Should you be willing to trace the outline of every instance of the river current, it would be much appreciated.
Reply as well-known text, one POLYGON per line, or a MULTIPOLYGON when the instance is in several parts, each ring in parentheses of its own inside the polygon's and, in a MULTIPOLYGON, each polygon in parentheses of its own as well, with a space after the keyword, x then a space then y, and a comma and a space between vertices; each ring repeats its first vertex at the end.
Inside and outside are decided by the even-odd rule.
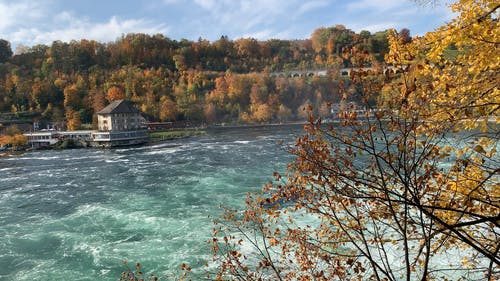
POLYGON ((122 261, 127 259, 131 265, 141 261, 146 272, 152 272, 166 280, 179 272, 180 264, 184 263, 200 268, 211 256, 206 240, 211 237, 212 220, 222 212, 221 206, 241 207, 248 191, 257 191, 272 178, 273 171, 284 171, 293 157, 282 149, 302 133, 301 127, 273 127, 269 128, 211 130, 206 135, 139 147, 108 149, 82 149, 35 151, 15 156, 0 158, 0 280, 117 280, 123 270, 122 261))

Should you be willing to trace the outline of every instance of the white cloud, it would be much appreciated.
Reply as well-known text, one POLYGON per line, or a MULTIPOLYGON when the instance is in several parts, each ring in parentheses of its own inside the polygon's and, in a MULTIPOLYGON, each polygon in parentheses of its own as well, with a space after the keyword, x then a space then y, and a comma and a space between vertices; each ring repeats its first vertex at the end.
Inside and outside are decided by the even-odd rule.
POLYGON ((168 27, 162 24, 155 24, 149 21, 141 19, 127 19, 123 20, 116 17, 111 17, 108 22, 100 23, 93 23, 85 20, 81 20, 74 17, 69 13, 61 13, 55 20, 62 23, 66 22, 68 24, 63 28, 57 28, 47 31, 41 30, 37 28, 28 28, 20 29, 12 34, 11 39, 14 42, 30 45, 43 44, 49 44, 54 41, 59 40, 67 42, 72 40, 89 39, 104 42, 112 41, 124 34, 131 33, 145 33, 149 34, 164 33, 168 33, 168 27))
POLYGON ((311 1, 303 3, 299 8, 297 14, 300 15, 319 8, 328 6, 329 2, 330 1, 324 0, 317 0, 315 1, 311 1))
POLYGON ((379 31, 391 28, 399 29, 404 28, 409 28, 413 36, 417 35, 421 35, 444 23, 453 17, 450 14, 449 9, 442 4, 436 5, 421 5, 413 1, 391 0, 379 0, 375 1, 369 0, 357 0, 346 5, 346 15, 343 22, 347 27, 355 31, 366 30, 373 32, 379 31))
MULTIPOLYGON (((373 32, 391 28, 409 28, 414 35, 428 31, 454 17, 445 7, 420 6, 409 0, 353 0, 349 1, 333 0, 154 0, 145 2, 141 1, 142 9, 125 7, 113 11, 106 15, 104 10, 97 11, 98 5, 89 4, 84 9, 87 14, 82 14, 82 5, 74 5, 74 1, 60 0, 0 0, 0 37, 10 41, 14 48, 16 44, 30 45, 39 44, 49 44, 55 40, 70 41, 85 38, 106 42, 114 40, 123 34, 135 32, 152 34, 161 33, 177 39, 184 38, 195 39, 201 37, 216 41, 221 35, 227 35, 232 38, 251 37, 263 40, 271 38, 306 39, 315 28, 340 24, 356 31, 369 30, 373 32)), ((115 3, 119 0, 106 0, 115 3)))
POLYGON ((195 4, 208 12, 198 20, 203 23, 203 29, 214 29, 219 31, 228 30, 238 32, 238 37, 250 35, 259 35, 258 38, 261 38, 267 32, 273 33, 268 29, 270 28, 285 17, 292 14, 298 7, 297 3, 303 3, 297 0, 212 0, 193 0, 195 4), (269 30, 264 32, 261 30, 269 30))
POLYGON ((282 30, 274 34, 272 34, 267 38, 270 39, 301 39, 305 38, 309 36, 310 31, 307 31, 307 34, 297 34, 297 32, 293 30, 289 29, 285 29, 287 30, 282 30))
MULTIPOLYGON (((124 18, 115 16, 111 16, 106 20, 93 20, 72 10, 61 10, 58 6, 55 0, 40 0, 36 1, 28 0, 24 0, 10 1, 0 0, 0 38, 10 41, 13 48, 18 44, 26 45, 30 46, 38 44, 49 44, 55 40, 59 40, 68 42, 72 40, 79 40, 84 38, 107 42, 112 41, 124 34, 131 33, 145 33, 149 34, 164 33, 168 33, 169 27, 165 24, 142 18, 124 18)), ((172 3, 180 0, 162 0, 172 3)))
POLYGON ((56 15, 55 14, 54 20, 58 22, 66 22, 71 23, 75 18, 71 13, 67 11, 64 11, 60 13, 56 15))
POLYGON ((348 4, 347 7, 349 11, 366 10, 370 10, 374 12, 378 12, 392 10, 399 8, 404 9, 410 8, 410 2, 406 1, 398 0, 376 0, 378 1, 370 0, 360 0, 358 1, 353 1, 348 4))
POLYGON ((194 0, 194 2, 203 8, 209 10, 213 8, 216 4, 216 1, 214 0, 194 0))
POLYGON ((9 28, 15 26, 24 24, 24 23, 39 19, 43 17, 45 13, 45 9, 42 2, 34 1, 17 1, 14 3, 6 1, 0 1, 0 32, 3 33, 9 28))
POLYGON ((254 32, 250 33, 244 34, 240 37, 245 38, 253 38, 259 40, 263 40, 272 37, 272 31, 270 30, 263 30, 254 32))
POLYGON ((354 24, 349 27, 356 32, 361 32, 359 31, 365 30, 369 31, 372 33, 385 30, 392 28, 397 28, 395 27, 399 24, 396 22, 380 22, 382 23, 364 25, 360 24, 354 24))

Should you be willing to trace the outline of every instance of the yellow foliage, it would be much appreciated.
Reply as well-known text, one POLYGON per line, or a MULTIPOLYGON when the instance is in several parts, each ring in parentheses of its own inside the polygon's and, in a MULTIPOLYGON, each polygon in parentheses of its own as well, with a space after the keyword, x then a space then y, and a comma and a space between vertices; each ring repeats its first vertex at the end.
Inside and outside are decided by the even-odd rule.
POLYGON ((72 110, 68 110, 66 113, 67 125, 68 130, 79 130, 81 127, 81 123, 80 116, 78 112, 72 110))
MULTIPOLYGON (((394 31, 389 39, 391 49, 386 58, 387 62, 395 65, 410 66, 411 70, 407 74, 402 84, 406 87, 411 86, 415 87, 413 92, 406 89, 400 92, 408 102, 415 104, 415 108, 425 114, 427 119, 458 122, 462 121, 456 125, 466 129, 473 129, 482 125, 482 130, 487 130, 487 121, 498 114, 500 101, 500 91, 498 87, 500 83, 500 34, 498 1, 490 0, 461 0, 451 5, 453 12, 458 13, 458 17, 435 31, 427 33, 424 37, 414 39, 410 44, 403 44, 394 31), (450 52, 457 55, 449 55, 450 52)), ((498 117, 490 120, 498 124, 498 117)))
POLYGON ((12 135, 0 135, 0 146, 3 146, 10 145, 15 149, 17 149, 27 144, 27 137, 22 134, 16 134, 12 135))
POLYGON ((77 107, 78 103, 80 102, 80 98, 78 92, 78 90, 76 84, 72 84, 70 85, 65 87, 64 90, 64 106, 67 107, 73 107, 73 108, 77 107))
POLYGON ((497 150, 500 101, 500 37, 499 8, 498 1, 490 0, 460 0, 451 5, 452 10, 459 15, 447 24, 407 44, 403 43, 396 33, 392 32, 389 38, 390 50, 386 57, 387 62, 403 69, 405 73, 383 88, 380 105, 395 110, 404 118, 416 116, 420 119, 427 121, 420 126, 418 134, 423 136, 436 135, 441 131, 445 132, 450 129, 455 133, 465 132, 477 129, 484 134, 479 138, 471 138, 461 147, 445 147, 440 151, 444 158, 453 153, 457 158, 451 172, 440 174, 438 184, 446 189, 431 201, 443 207, 453 206, 453 210, 437 212, 442 219, 450 223, 463 219, 463 211, 474 212, 479 216, 498 212, 498 183, 495 183, 494 168, 490 165, 498 156, 497 150), (466 208, 461 211, 456 211, 462 207, 466 208), (497 202, 493 204, 484 202, 497 202))
MULTIPOLYGON (((353 75, 351 83, 382 94, 377 112, 362 119, 355 111, 343 114, 338 125, 327 127, 312 118, 305 128, 307 133, 288 149, 296 158, 288 167, 286 177, 279 176, 276 185, 270 184, 264 188, 263 199, 252 200, 250 195, 241 220, 237 219, 235 210, 225 217, 236 225, 233 229, 215 228, 213 246, 214 255, 222 261, 219 275, 246 276, 253 257, 243 260, 235 255, 218 256, 221 248, 234 249, 236 237, 217 241, 217 233, 222 230, 231 235, 239 231, 261 256, 260 262, 251 269, 251 276, 271 276, 269 280, 363 280, 367 278, 382 280, 436 280, 453 271, 456 279, 485 278, 494 275, 500 265, 498 250, 499 241, 500 191, 497 154, 500 99, 499 10, 498 0, 459 0, 451 6, 458 16, 448 24, 410 42, 393 32, 389 38, 390 50, 385 59, 398 71, 379 80, 353 75), (279 226, 281 232, 272 231, 279 226), (303 218, 307 223, 299 223, 303 218)), ((305 102, 298 110, 306 116, 313 109, 305 102)), ((253 119, 257 119, 260 108, 256 102, 252 107, 253 119)), ((374 96, 364 96, 365 101, 374 96)), ((245 113, 241 119, 250 117, 245 113)))
POLYGON ((259 104, 261 105, 257 105, 255 110, 253 114, 254 114, 254 119, 258 121, 259 122, 266 122, 270 120, 272 116, 272 111, 270 107, 266 104, 259 104))
POLYGON ((163 96, 160 100, 160 119, 163 121, 169 120, 170 121, 176 121, 178 112, 177 108, 177 104, 169 98, 163 96))

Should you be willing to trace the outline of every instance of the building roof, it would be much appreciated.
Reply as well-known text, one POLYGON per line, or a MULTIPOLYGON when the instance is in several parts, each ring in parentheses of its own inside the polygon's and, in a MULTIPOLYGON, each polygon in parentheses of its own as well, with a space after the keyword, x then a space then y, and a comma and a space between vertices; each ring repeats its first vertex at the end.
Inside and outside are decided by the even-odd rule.
POLYGON ((103 109, 100 111, 96 113, 98 114, 106 114, 127 113, 140 113, 140 111, 130 104, 128 101, 122 99, 120 100, 116 100, 112 102, 107 106, 103 109))

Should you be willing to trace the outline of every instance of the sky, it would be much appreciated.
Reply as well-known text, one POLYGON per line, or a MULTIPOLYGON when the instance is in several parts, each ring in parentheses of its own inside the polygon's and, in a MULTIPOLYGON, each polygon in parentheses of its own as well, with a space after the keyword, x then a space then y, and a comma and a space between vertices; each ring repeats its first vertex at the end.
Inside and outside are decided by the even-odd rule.
POLYGON ((390 28, 400 29, 408 27, 412 36, 422 35, 448 22, 454 16, 443 2, 433 5, 419 5, 410 0, 215 0, 0 0, 0 38, 10 42, 14 51, 18 45, 31 46, 38 44, 50 45, 55 39, 67 42, 73 40, 90 39, 102 42, 111 42, 128 33, 161 34, 175 40, 185 39, 194 40, 201 38, 211 41, 218 40, 223 34, 232 40, 250 37, 260 40, 275 39, 307 39, 316 28, 333 26, 341 24, 354 31, 367 30, 371 32, 381 31, 390 28))

